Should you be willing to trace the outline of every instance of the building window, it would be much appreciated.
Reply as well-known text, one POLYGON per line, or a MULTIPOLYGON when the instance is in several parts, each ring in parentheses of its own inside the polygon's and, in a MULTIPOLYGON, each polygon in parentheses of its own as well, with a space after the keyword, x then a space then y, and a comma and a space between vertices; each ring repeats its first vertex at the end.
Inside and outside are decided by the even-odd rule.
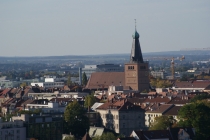
POLYGON ((128 66, 128 70, 134 70, 134 66, 128 66))
POLYGON ((125 128, 125 123, 123 123, 123 128, 125 128))
POLYGON ((140 69, 146 69, 146 67, 144 66, 140 66, 140 69))
POLYGON ((125 115, 124 114, 122 118, 125 119, 125 115))

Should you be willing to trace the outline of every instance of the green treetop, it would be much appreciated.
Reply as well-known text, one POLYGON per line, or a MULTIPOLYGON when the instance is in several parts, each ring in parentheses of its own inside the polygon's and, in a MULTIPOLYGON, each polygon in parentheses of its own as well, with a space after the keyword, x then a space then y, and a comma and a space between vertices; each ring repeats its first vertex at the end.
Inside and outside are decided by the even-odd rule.
POLYGON ((65 126, 64 130, 66 133, 70 133, 70 132, 76 137, 80 137, 84 136, 84 135, 89 128, 89 120, 85 115, 85 111, 83 107, 81 107, 79 103, 75 100, 67 106, 65 112, 64 112, 65 126))
POLYGON ((89 95, 85 97, 85 101, 84 105, 87 109, 88 107, 88 112, 89 110, 89 108, 96 102, 96 98, 95 98, 94 94, 90 94, 92 95, 89 95))
POLYGON ((175 125, 176 121, 172 116, 158 116, 160 117, 156 117, 155 120, 155 121, 150 128, 150 130, 165 130, 169 127, 172 127, 172 125, 175 125))
POLYGON ((88 82, 87 77, 85 71, 82 76, 82 84, 85 86, 87 83, 88 82))
POLYGON ((180 120, 178 124, 183 127, 191 127, 195 128, 196 132, 196 139, 206 139, 210 138, 210 118, 209 120, 210 112, 210 107, 209 102, 198 101, 190 104, 187 104, 182 107, 179 112, 179 118, 180 120))

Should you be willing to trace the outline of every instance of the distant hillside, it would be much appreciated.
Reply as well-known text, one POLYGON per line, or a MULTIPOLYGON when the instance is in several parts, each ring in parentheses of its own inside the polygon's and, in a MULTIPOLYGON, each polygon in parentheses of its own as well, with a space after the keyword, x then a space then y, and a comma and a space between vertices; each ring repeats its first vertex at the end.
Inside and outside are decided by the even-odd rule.
MULTIPOLYGON (((87 55, 74 55, 56 56, 40 56, 22 57, 1 57, 0 55, 0 62, 6 62, 15 61, 13 62, 22 61, 34 61, 38 62, 45 61, 49 61, 49 60, 53 61, 58 60, 56 61, 62 60, 69 61, 67 60, 84 61, 94 61, 98 60, 103 61, 108 60, 129 60, 130 56, 130 53, 125 53, 123 54, 105 54, 87 55)), ((185 56, 190 55, 202 57, 205 56, 205 57, 209 55, 210 57, 210 50, 181 50, 179 51, 174 51, 156 52, 151 52, 143 53, 143 57, 158 56, 171 56, 176 57, 180 56, 185 55, 185 56)))
POLYGON ((142 54, 149 55, 210 55, 210 50, 181 50, 179 51, 173 51, 159 52, 152 52, 144 53, 142 54))

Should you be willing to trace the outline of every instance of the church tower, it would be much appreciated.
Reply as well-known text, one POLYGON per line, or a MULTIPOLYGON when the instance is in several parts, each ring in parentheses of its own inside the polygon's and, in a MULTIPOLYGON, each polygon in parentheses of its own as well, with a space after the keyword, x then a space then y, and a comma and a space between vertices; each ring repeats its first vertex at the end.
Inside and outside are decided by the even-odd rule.
POLYGON ((149 74, 148 63, 143 61, 143 58, 140 45, 139 38, 140 37, 135 26, 135 31, 132 37, 133 37, 132 50, 131 48, 130 62, 125 64, 125 86, 129 86, 130 87, 134 90, 140 91, 141 92, 145 90, 147 90, 148 91, 150 86, 149 79, 149 74))

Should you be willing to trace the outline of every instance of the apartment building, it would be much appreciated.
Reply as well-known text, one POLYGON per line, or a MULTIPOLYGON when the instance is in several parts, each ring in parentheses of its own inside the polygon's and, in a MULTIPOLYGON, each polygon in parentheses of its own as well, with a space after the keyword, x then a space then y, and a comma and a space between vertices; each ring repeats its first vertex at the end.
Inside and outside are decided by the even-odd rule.
POLYGON ((153 122, 155 121, 155 117, 157 117, 161 116, 167 111, 175 105, 169 104, 162 104, 162 105, 158 103, 159 104, 153 104, 147 108, 146 112, 145 113, 145 125, 146 127, 150 127, 153 122))
POLYGON ((144 110, 140 107, 130 102, 126 99, 116 100, 112 99, 112 100, 105 103, 97 108, 96 107, 96 111, 100 113, 102 121, 103 126, 116 132, 116 133, 120 133, 126 136, 130 135, 133 130, 137 130, 144 129, 145 127, 145 125, 144 110))
POLYGON ((11 121, 13 120, 11 120, 7 122, 3 122, 3 121, 0 117, 0 140, 26 140, 26 127, 24 127, 23 121, 17 120, 11 121))

